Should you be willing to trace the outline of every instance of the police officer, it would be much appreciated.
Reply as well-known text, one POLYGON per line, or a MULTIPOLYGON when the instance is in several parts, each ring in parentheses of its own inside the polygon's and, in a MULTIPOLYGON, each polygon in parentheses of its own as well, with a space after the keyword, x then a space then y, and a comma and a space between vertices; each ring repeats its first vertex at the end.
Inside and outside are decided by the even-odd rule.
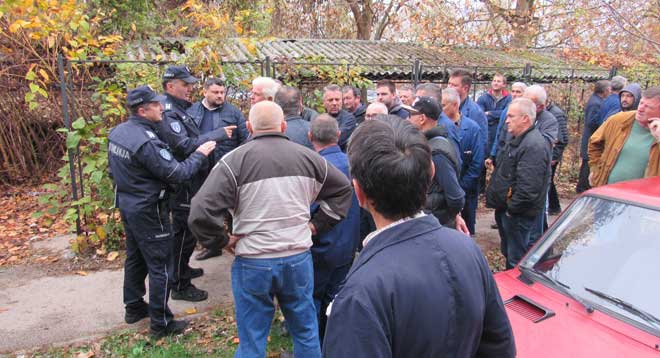
POLYGON ((170 288, 168 279, 172 271, 172 235, 168 211, 167 194, 168 184, 182 183, 193 177, 204 164, 208 155, 215 147, 215 142, 211 141, 203 144, 182 163, 174 159, 167 145, 157 137, 158 124, 161 120, 162 108, 159 97, 149 86, 141 86, 129 92, 127 100, 131 115, 127 121, 110 131, 108 152, 110 172, 115 184, 116 195, 115 202, 120 212, 126 235, 126 251, 124 286, 125 321, 130 324, 149 316, 151 320, 151 334, 157 338, 167 335, 180 333, 186 328, 187 322, 174 320, 167 303, 170 288), (145 303, 145 278, 149 275, 149 304, 145 303))
MULTIPOLYGON (((186 111, 191 105, 191 96, 194 84, 198 82, 186 66, 169 66, 163 76, 163 85, 165 93, 163 119, 160 125, 160 136, 172 149, 175 158, 180 161, 196 150, 200 144, 210 140, 218 142, 230 139, 236 126, 226 126, 201 134, 200 129, 193 119, 186 111)), ((201 174, 195 176, 189 181, 177 186, 176 194, 170 199, 170 208, 172 213, 174 242, 172 249, 175 264, 172 279, 172 300, 201 301, 207 299, 208 295, 206 291, 197 288, 191 283, 191 279, 202 276, 204 271, 200 268, 194 268, 189 267, 189 261, 197 241, 188 229, 187 222, 190 206, 190 201, 203 182, 205 176, 201 174)))

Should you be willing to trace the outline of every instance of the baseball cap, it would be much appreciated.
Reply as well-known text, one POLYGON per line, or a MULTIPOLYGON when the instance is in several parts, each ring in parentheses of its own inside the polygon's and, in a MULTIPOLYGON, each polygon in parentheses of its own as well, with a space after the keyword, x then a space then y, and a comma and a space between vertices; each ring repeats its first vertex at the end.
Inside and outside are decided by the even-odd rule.
POLYGON ((129 91, 127 97, 127 103, 129 107, 134 107, 140 105, 144 103, 153 102, 157 102, 164 101, 165 97, 156 93, 151 87, 147 85, 143 85, 129 91))
POLYGON ((181 79, 187 83, 195 83, 199 81, 198 78, 194 77, 187 66, 169 66, 163 75, 163 80, 181 79))
POLYGON ((442 112, 441 108, 435 99, 428 97, 418 97, 412 105, 413 106, 409 106, 403 105, 402 107, 408 111, 411 115, 418 114, 424 114, 429 118, 433 120, 437 120, 440 116, 442 112))

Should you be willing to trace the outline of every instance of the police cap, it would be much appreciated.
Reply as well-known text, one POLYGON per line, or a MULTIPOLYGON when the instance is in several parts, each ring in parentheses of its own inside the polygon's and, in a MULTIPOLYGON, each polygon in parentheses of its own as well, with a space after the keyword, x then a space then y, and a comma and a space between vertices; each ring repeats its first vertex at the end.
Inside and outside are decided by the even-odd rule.
POLYGON ((151 87, 147 85, 143 85, 129 91, 127 97, 127 102, 128 106, 132 108, 149 102, 159 102, 164 101, 165 97, 156 93, 151 87))
POLYGON ((163 79, 164 81, 176 79, 180 79, 188 83, 194 83, 198 82, 198 79, 192 75, 188 67, 186 66, 169 66, 163 75, 163 79))

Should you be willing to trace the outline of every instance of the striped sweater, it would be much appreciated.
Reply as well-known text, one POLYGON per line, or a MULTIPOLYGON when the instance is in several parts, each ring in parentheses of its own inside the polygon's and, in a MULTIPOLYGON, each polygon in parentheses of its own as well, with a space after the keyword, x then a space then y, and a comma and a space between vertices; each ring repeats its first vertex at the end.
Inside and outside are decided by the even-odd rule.
POLYGON ((194 235, 201 240, 216 240, 222 233, 224 221, 224 213, 228 211, 233 217, 233 234, 242 236, 236 247, 236 255, 253 258, 271 258, 291 256, 308 250, 312 245, 311 232, 307 224, 311 221, 319 234, 329 230, 346 215, 351 204, 352 189, 346 176, 319 155, 305 147, 290 141, 284 134, 277 132, 257 133, 251 141, 225 155, 216 165, 192 201, 188 224, 194 235), (315 201, 319 203, 321 208, 314 217, 310 217, 310 205, 315 201))

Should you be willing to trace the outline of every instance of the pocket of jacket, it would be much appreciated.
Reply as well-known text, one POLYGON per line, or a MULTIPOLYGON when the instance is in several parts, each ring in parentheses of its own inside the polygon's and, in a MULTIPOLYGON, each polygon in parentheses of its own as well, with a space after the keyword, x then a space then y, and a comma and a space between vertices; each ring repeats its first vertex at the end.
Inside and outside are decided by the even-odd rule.
POLYGON ((260 266, 245 264, 241 264, 241 281, 244 290, 254 295, 261 296, 269 295, 272 283, 272 269, 269 267, 260 266))

